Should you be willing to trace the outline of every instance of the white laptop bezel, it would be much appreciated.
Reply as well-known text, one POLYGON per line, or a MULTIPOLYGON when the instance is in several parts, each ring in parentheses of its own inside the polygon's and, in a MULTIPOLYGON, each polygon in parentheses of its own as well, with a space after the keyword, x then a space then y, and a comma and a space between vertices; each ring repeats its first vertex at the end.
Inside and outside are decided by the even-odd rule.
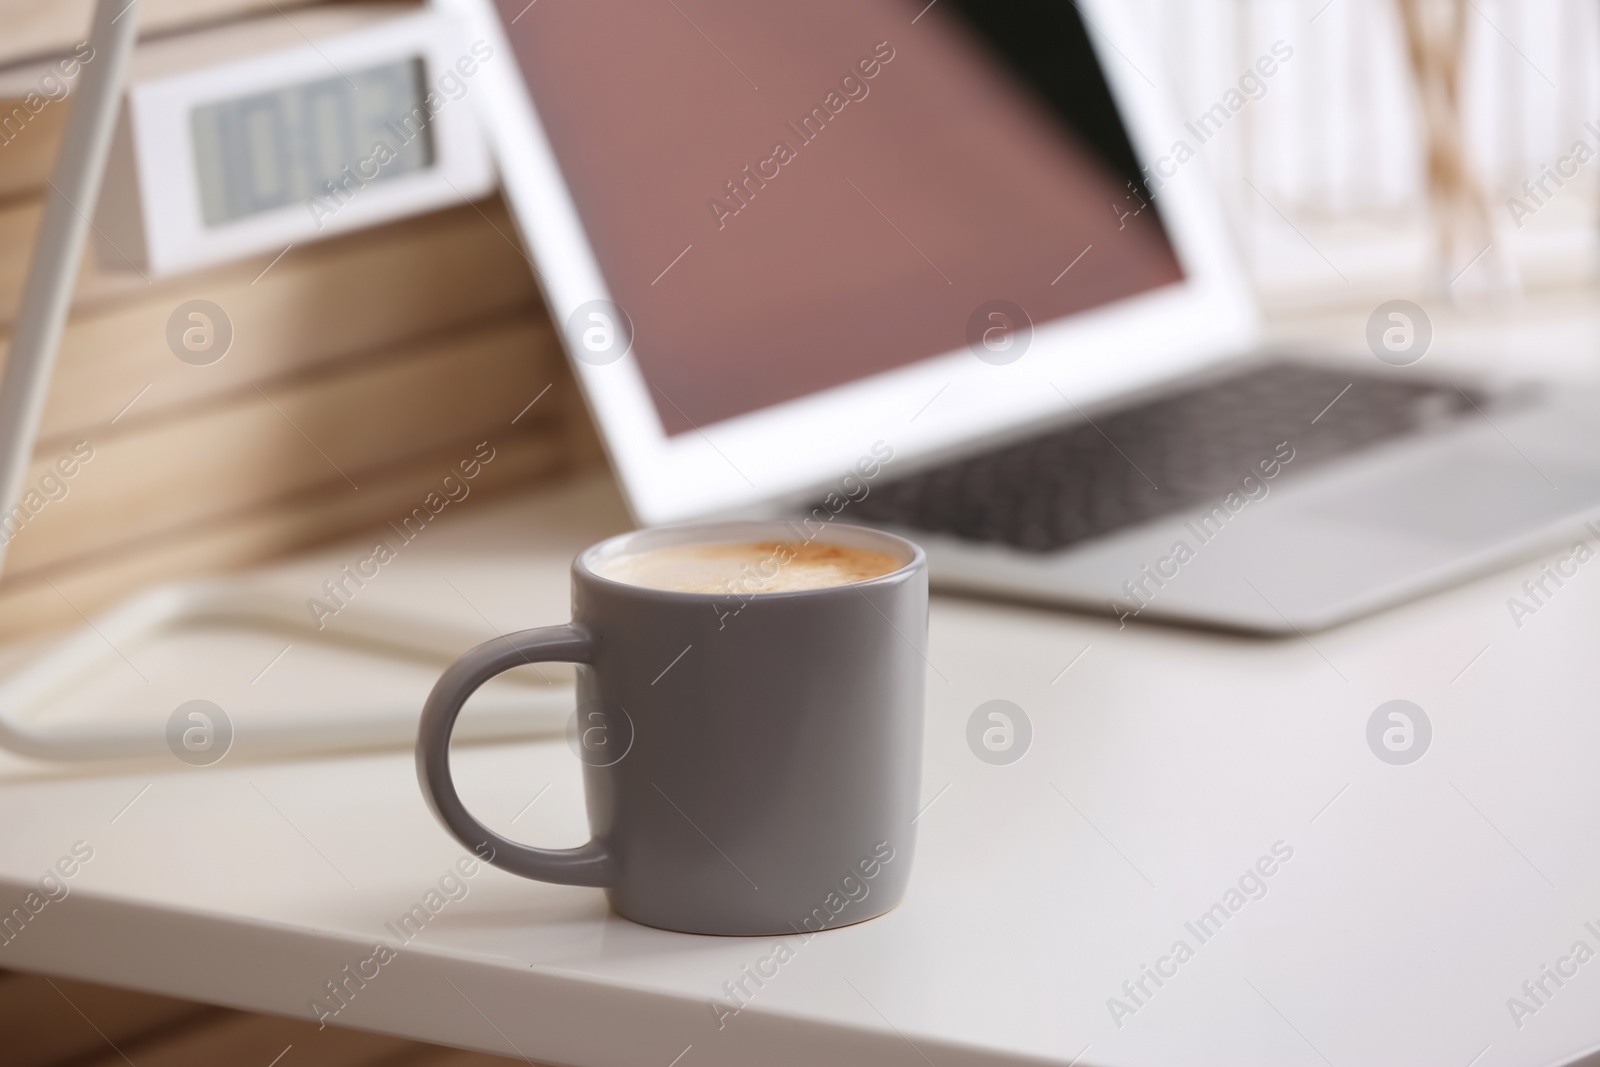
MULTIPOLYGON (((1185 163, 1155 197, 1185 281, 1035 327, 1027 354, 1012 364, 995 366, 962 349, 670 437, 665 433, 634 354, 604 365, 572 361, 634 515, 641 523, 654 524, 742 512, 835 483, 880 439, 893 449, 896 462, 949 451, 954 445, 997 437, 1225 359, 1253 345, 1258 333, 1257 310, 1236 261, 1202 158, 1185 163)), ((491 0, 433 0, 466 20, 469 39, 484 39, 495 49, 472 88, 519 230, 538 267, 539 281, 559 331, 579 305, 611 296, 491 0)), ((1141 164, 1161 159, 1179 137, 1190 141, 1153 79, 1158 73, 1133 14, 1115 0, 1077 0, 1141 164)), ((1082 250, 1062 249, 1063 268, 1082 250)), ((1076 269, 1092 269, 1092 249, 1076 269)))

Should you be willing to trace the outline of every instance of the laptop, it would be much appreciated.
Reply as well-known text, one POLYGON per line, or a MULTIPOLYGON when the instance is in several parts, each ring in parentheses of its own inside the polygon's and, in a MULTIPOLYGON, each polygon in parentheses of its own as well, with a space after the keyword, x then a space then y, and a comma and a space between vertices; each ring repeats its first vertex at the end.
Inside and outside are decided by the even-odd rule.
POLYGON ((1124 625, 1158 619, 1272 634, 1323 628, 1548 547, 1588 541, 1600 504, 1600 422, 1593 397, 1501 391, 1426 374, 1424 312, 1401 301, 1375 312, 1371 358, 1358 363, 1283 359, 1260 351, 1257 312, 1205 173, 1205 145, 1293 63, 1293 44, 1275 41, 1215 109, 1188 123, 1173 114, 1131 7, 1113 0, 816 0, 812 3, 440 0, 490 52, 464 84, 484 120, 524 242, 633 514, 644 525, 733 516, 791 516, 799 537, 826 521, 880 524, 924 545, 936 587, 1105 611, 1124 625))

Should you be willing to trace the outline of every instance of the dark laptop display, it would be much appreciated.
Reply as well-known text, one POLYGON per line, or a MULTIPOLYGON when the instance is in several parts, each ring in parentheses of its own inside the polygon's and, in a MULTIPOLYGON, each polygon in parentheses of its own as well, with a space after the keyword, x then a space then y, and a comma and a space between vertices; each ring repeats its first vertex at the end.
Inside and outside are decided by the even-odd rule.
POLYGON ((525 0, 503 0, 500 13, 611 293, 633 320, 636 356, 665 429, 675 434, 963 348, 974 308, 992 299, 1026 307, 1035 326, 1181 280, 1182 273, 1155 209, 1132 212, 1145 197, 1128 140, 1075 5, 1037 0, 944 1, 923 9, 924 0, 817 0, 803 5, 735 0, 640 4, 617 0, 526 6, 525 0))

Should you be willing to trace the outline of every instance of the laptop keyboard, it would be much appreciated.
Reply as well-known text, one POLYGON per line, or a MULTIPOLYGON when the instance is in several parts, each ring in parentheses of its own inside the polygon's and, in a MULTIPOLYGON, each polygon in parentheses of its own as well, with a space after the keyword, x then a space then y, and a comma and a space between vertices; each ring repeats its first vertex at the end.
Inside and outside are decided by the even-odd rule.
POLYGON ((1043 553, 1053 551, 1200 504, 1213 504, 1235 489, 1283 444, 1294 450, 1278 477, 1291 476, 1337 458, 1466 414, 1487 402, 1482 395, 1445 383, 1402 380, 1279 362, 1076 424, 873 488, 852 510, 857 521, 906 527, 1043 553))

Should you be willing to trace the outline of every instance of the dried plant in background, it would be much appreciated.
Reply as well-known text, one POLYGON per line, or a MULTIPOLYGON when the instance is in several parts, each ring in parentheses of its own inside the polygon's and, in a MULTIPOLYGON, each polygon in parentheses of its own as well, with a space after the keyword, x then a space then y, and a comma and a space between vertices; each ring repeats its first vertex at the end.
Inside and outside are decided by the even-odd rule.
POLYGON ((1438 236, 1438 263, 1442 286, 1458 297, 1467 291, 1515 289, 1517 280, 1510 259, 1497 246, 1484 191, 1468 160, 1461 97, 1461 84, 1469 0, 1396 0, 1404 34, 1406 51, 1421 107, 1428 192, 1438 236))

